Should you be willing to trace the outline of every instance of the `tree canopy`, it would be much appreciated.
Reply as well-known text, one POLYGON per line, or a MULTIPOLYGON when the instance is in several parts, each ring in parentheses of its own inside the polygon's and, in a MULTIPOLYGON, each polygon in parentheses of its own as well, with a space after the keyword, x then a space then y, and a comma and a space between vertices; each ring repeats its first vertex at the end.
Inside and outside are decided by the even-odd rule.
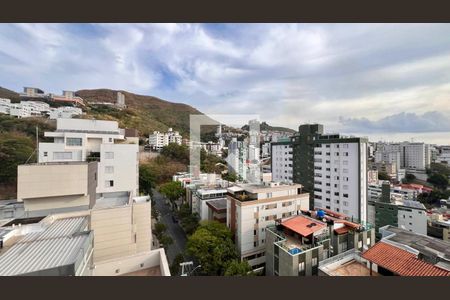
POLYGON ((186 250, 188 254, 196 259, 202 267, 201 267, 200 271, 202 275, 214 275, 219 276, 224 275, 231 262, 239 258, 232 240, 232 234, 228 228, 225 225, 215 221, 202 221, 199 227, 188 239, 186 247, 186 250))
POLYGON ((248 263, 247 261, 232 260, 229 264, 224 274, 226 276, 249 276, 253 275, 251 267, 248 263))
POLYGON ((378 175, 378 179, 381 180, 390 180, 390 179, 389 175, 385 172, 379 172, 378 175))
POLYGON ((150 165, 146 164, 141 164, 139 167, 139 188, 141 193, 148 195, 152 195, 152 190, 156 185, 156 179, 155 175, 152 171, 150 165))
POLYGON ((445 175, 441 174, 432 174, 427 180, 427 181, 437 188, 442 190, 446 190, 449 182, 448 183, 448 179, 445 175))

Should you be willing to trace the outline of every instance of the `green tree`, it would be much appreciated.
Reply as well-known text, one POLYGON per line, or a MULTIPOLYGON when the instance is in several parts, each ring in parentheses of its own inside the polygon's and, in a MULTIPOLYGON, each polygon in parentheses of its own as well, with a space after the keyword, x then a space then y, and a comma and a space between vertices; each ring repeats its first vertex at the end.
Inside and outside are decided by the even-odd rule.
POLYGON ((390 179, 389 175, 385 172, 379 172, 378 175, 378 179, 381 180, 390 180, 390 179))
POLYGON ((166 225, 162 223, 158 222, 159 223, 156 223, 154 227, 153 232, 157 237, 161 236, 165 233, 166 229, 166 225))
MULTIPOLYGON (((35 148, 33 141, 29 138, 23 135, 15 133, 0 133, 0 184, 15 184, 17 177, 17 165, 24 164, 33 152, 35 148)), ((35 156, 30 158, 30 162, 35 162, 35 156)))
POLYGON ((199 218, 198 214, 195 213, 193 214, 189 205, 187 204, 182 204, 179 209, 177 213, 177 215, 180 221, 180 223, 186 233, 186 234, 191 235, 198 228, 199 224, 199 218))
POLYGON ((202 275, 213 275, 220 276, 224 274, 230 262, 238 258, 238 256, 232 240, 232 235, 229 229, 225 225, 215 221, 202 221, 198 229, 188 238, 186 248, 187 254, 195 258, 202 266, 200 270, 202 275))
POLYGON ((175 205, 175 201, 182 197, 185 193, 184 189, 179 182, 171 181, 160 186, 160 191, 165 197, 169 199, 173 208, 175 205))
POLYGON ((412 183, 416 178, 416 176, 412 174, 406 174, 403 182, 406 183, 412 183))
POLYGON ((189 164, 189 148, 185 145, 179 145, 175 143, 170 143, 170 144, 162 148, 160 154, 164 157, 173 160, 177 161, 186 165, 189 164))
POLYGON ((231 182, 236 182, 238 178, 239 177, 235 174, 237 173, 231 172, 230 171, 226 174, 222 175, 222 178, 225 180, 227 180, 231 182))
POLYGON ((147 164, 143 164, 139 166, 139 188, 141 193, 152 196, 153 194, 152 190, 155 186, 156 184, 156 179, 153 172, 152 173, 151 167, 147 164))
POLYGON ((224 274, 224 276, 249 276, 254 275, 251 267, 248 263, 247 261, 232 260, 229 264, 224 274))
POLYGON ((184 258, 183 254, 180 253, 175 257, 173 262, 170 268, 171 276, 177 276, 180 272, 180 263, 184 262, 185 258, 184 258))
POLYGON ((427 180, 427 181, 437 188, 442 190, 446 190, 448 185, 448 178, 445 176, 441 174, 432 174, 427 180))

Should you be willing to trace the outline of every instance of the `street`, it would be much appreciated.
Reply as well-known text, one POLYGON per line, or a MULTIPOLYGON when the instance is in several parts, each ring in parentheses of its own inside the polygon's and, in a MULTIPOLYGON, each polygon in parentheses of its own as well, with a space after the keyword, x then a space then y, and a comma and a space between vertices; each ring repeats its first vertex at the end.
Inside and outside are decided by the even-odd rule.
POLYGON ((169 245, 166 254, 168 258, 169 263, 171 264, 176 256, 184 251, 187 239, 185 233, 179 224, 180 223, 174 223, 172 219, 173 214, 169 207, 165 202, 165 197, 157 191, 153 189, 153 197, 152 197, 155 201, 156 208, 160 214, 160 219, 162 223, 166 225, 167 229, 166 233, 173 239, 173 244, 169 245))

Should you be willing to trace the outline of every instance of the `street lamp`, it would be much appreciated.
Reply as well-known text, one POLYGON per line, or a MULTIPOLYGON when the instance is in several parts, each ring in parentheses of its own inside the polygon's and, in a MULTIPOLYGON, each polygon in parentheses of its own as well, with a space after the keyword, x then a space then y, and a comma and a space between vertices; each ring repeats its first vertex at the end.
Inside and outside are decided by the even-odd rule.
POLYGON ((190 262, 186 262, 180 263, 180 265, 182 268, 182 272, 181 276, 188 276, 193 273, 196 269, 201 268, 201 265, 199 265, 190 271, 186 271, 185 273, 185 267, 189 266, 193 266, 193 262, 191 260, 190 262))

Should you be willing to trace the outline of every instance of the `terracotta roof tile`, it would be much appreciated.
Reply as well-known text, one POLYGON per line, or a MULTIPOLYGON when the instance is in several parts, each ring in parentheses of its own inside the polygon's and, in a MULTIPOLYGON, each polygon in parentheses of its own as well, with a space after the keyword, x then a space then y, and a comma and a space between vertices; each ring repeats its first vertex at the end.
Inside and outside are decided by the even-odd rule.
POLYGON ((362 257, 367 260, 372 262, 401 276, 450 276, 450 272, 418 259, 414 254, 407 251, 381 241, 362 254, 362 257))
POLYGON ((281 224, 285 227, 303 236, 307 236, 328 226, 324 223, 317 221, 313 219, 299 215, 282 222, 281 224), (314 225, 310 227, 311 224, 316 224, 314 225))

